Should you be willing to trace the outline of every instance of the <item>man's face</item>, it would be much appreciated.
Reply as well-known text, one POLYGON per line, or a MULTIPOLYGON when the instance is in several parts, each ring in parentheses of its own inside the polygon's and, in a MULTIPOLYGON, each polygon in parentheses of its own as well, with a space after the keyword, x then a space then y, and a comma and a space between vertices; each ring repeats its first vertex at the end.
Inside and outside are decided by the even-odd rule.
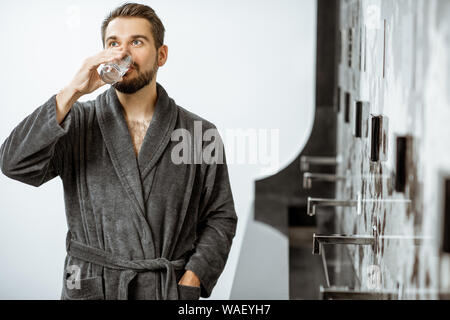
POLYGON ((113 85, 115 89, 123 93, 132 94, 149 84, 156 76, 158 68, 164 64, 166 59, 167 47, 163 46, 157 51, 155 47, 154 40, 151 31, 151 25, 145 18, 125 17, 120 17, 112 20, 109 24, 105 32, 105 48, 120 47, 131 54, 133 62, 132 66, 128 72, 123 76, 123 80, 113 85), (158 60, 158 53, 161 54, 158 60))

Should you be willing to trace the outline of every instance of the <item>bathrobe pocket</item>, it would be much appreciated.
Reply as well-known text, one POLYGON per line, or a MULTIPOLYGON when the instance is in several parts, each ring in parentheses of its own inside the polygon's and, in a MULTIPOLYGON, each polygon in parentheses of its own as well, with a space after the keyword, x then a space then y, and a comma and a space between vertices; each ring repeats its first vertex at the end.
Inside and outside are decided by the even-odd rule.
POLYGON ((178 292, 179 300, 199 300, 200 296, 200 292, 201 288, 199 287, 193 286, 189 286, 178 284, 178 292))
POLYGON ((65 281, 64 296, 64 300, 104 300, 103 280, 101 276, 96 276, 96 277, 81 279, 79 281, 79 286, 74 284, 71 286, 68 285, 67 281, 65 281))

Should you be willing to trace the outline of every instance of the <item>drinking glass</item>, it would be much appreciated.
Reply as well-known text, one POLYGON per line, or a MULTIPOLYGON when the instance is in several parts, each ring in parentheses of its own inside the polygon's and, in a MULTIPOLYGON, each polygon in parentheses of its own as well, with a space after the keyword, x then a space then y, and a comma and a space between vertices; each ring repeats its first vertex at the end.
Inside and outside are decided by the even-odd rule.
POLYGON ((127 72, 132 64, 132 60, 131 55, 127 54, 126 56, 119 61, 115 61, 107 63, 103 65, 100 71, 100 76, 104 82, 110 84, 114 84, 119 81, 122 76, 127 72))

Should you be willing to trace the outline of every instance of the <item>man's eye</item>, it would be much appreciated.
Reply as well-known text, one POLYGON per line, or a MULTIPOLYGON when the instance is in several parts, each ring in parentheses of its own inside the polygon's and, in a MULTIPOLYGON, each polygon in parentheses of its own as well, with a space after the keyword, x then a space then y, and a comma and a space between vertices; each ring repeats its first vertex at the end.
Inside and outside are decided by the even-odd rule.
POLYGON ((133 44, 139 45, 137 44, 143 43, 139 40, 133 40, 133 44), (137 42, 139 43, 136 43, 137 42))
POLYGON ((115 46, 113 45, 118 43, 114 41, 115 42, 111 42, 110 45, 111 46, 115 46))

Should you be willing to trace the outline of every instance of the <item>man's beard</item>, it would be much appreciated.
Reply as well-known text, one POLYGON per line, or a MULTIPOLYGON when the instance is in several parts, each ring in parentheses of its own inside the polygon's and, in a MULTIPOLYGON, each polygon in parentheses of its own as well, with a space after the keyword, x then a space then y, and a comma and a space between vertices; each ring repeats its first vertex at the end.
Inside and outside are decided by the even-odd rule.
POLYGON ((157 62, 155 58, 155 63, 152 69, 143 73, 138 72, 137 67, 135 67, 135 71, 139 73, 138 74, 138 76, 129 80, 123 79, 123 80, 112 85, 116 90, 125 94, 132 94, 136 92, 150 83, 153 79, 158 69, 157 62))

